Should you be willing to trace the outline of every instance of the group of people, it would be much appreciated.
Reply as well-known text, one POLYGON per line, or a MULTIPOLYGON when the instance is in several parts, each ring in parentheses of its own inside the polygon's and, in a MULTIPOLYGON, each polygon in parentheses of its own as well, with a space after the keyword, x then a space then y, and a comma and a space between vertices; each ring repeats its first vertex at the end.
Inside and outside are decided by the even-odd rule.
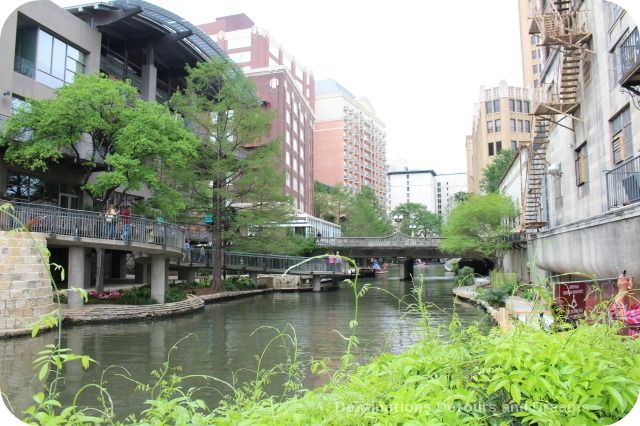
MULTIPOLYGON (((190 240, 185 240, 183 245, 182 256, 182 262, 193 262, 192 252, 193 252, 190 240)), ((206 251, 204 244, 200 246, 198 259, 196 263, 206 263, 206 251)))
POLYGON ((110 203, 105 214, 105 220, 107 224, 107 238, 111 239, 115 238, 116 226, 118 218, 122 226, 122 230, 121 239, 125 240, 129 240, 131 232, 131 212, 128 205, 125 205, 121 211, 118 210, 114 203, 110 203))

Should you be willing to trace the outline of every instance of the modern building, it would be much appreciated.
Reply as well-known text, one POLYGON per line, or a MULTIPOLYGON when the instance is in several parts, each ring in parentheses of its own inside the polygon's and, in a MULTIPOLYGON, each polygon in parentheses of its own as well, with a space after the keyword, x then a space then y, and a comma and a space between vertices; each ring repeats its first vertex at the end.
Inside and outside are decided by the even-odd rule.
POLYGON ((370 101, 363 97, 357 98, 333 79, 316 81, 316 119, 314 131, 315 137, 315 149, 314 162, 315 178, 318 182, 331 186, 340 186, 353 191, 359 191, 366 186, 371 188, 379 199, 382 206, 387 206, 386 145, 385 124, 378 118, 370 101))
POLYGON ((389 163, 388 180, 389 194, 388 213, 401 204, 408 203, 415 203, 425 205, 430 212, 446 216, 448 212, 449 203, 454 195, 459 192, 467 192, 467 173, 439 174, 432 170, 410 170, 405 160, 398 160, 389 163))
MULTIPOLYGON (((75 75, 99 71, 114 79, 128 79, 139 91, 141 98, 163 102, 179 87, 184 85, 185 67, 215 57, 231 61, 224 51, 197 27, 171 12, 147 2, 137 0, 107 1, 64 9, 47 0, 36 0, 21 5, 6 15, 0 36, 0 57, 5 58, 0 64, 0 116, 3 120, 28 98, 49 98, 54 96, 54 90, 73 81, 75 75)), ((138 234, 133 241, 109 240, 95 227, 89 229, 82 224, 98 223, 90 198, 81 188, 83 182, 75 160, 93 159, 94 147, 78 140, 76 153, 66 153, 60 163, 51 165, 47 171, 25 169, 5 162, 0 151, 0 193, 4 198, 17 203, 29 203, 24 212, 38 211, 45 217, 78 215, 71 226, 75 228, 75 236, 67 236, 53 233, 61 226, 51 227, 46 236, 46 244, 51 253, 51 261, 60 264, 67 271, 68 287, 89 287, 96 270, 95 247, 105 248, 107 277, 126 278, 126 254, 133 252, 148 254, 146 264, 136 264, 136 282, 151 283, 154 298, 163 302, 168 279, 169 258, 179 253, 186 234, 181 230, 174 235, 163 234, 163 242, 147 240, 147 225, 136 227, 138 234)), ((116 200, 128 202, 148 195, 142 190, 127 194, 115 193, 116 200)), ((99 173, 101 156, 97 154, 98 162, 95 173, 99 173)))
MULTIPOLYGON (((520 224, 526 245, 526 260, 535 266, 524 279, 540 276, 563 280, 577 279, 575 272, 606 278, 616 277, 624 268, 636 275, 638 267, 640 208, 640 38, 637 24, 627 12, 616 4, 600 0, 571 1, 555 0, 543 2, 532 1, 529 11, 521 9, 520 14, 527 13, 527 40, 535 35, 546 55, 538 86, 532 92, 531 112, 535 117, 535 133, 532 141, 513 164, 507 176, 519 174, 519 178, 504 179, 502 185, 506 192, 522 194, 523 209, 520 224), (521 185, 522 191, 513 190, 514 185, 521 185)), ((516 270, 525 259, 518 254, 519 259, 510 260, 516 270)), ((525 48, 522 55, 530 54, 530 48, 525 48)), ((532 88, 535 82, 527 81, 532 88)))
POLYGON ((270 137, 281 139, 282 163, 287 176, 283 191, 294 198, 294 206, 298 213, 313 214, 314 150, 314 118, 315 84, 313 74, 296 61, 269 33, 260 28, 245 14, 239 14, 218 18, 213 22, 198 26, 216 42, 256 85, 260 97, 270 108, 278 113, 271 129, 270 137))
POLYGON ((474 108, 472 134, 466 138, 467 164, 467 183, 469 192, 480 193, 480 182, 482 178, 483 169, 491 163, 495 155, 504 149, 517 151, 522 144, 529 142, 532 132, 531 102, 530 91, 520 87, 508 86, 505 81, 501 81, 499 86, 491 88, 481 87, 479 102, 474 108))

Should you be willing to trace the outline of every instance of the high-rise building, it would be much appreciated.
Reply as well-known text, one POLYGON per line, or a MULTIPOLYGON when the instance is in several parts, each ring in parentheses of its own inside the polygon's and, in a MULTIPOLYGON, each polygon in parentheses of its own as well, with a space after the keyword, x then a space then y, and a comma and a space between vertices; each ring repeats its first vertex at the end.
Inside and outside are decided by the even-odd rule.
POLYGON ((455 194, 461 192, 467 192, 467 177, 466 173, 437 174, 434 170, 415 170, 409 169, 408 164, 405 160, 397 160, 389 163, 388 178, 389 196, 388 211, 390 212, 400 204, 415 203, 425 205, 430 212, 447 216, 449 203, 455 194))
POLYGON ((271 128, 270 138, 281 138, 282 162, 286 176, 286 181, 283 189, 284 193, 292 196, 295 201, 295 208, 300 213, 313 214, 314 150, 314 109, 315 87, 313 74, 297 62, 267 32, 256 26, 245 13, 218 18, 212 22, 198 26, 216 42, 256 85, 260 98, 268 108, 277 111, 277 116, 271 128))
POLYGON ((508 86, 505 81, 501 81, 499 86, 491 88, 481 87, 479 103, 475 105, 473 120, 472 134, 466 139, 468 192, 479 193, 483 170, 486 166, 490 164, 496 154, 505 149, 516 151, 524 143, 528 143, 531 137, 532 131, 531 104, 529 90, 520 87, 508 86))
POLYGON ((348 190, 359 191, 366 186, 371 188, 380 200, 382 206, 387 206, 386 143, 385 124, 377 117, 370 101, 363 97, 357 98, 333 79, 316 81, 316 96, 315 147, 314 159, 315 167, 315 179, 321 183, 331 186, 341 185, 348 190))

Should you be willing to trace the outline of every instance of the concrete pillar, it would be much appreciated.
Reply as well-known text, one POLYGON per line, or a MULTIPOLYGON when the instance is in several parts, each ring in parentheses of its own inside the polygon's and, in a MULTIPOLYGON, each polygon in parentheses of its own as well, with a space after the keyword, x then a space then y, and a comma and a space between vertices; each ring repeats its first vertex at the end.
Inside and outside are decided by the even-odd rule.
POLYGON ((194 282, 196 279, 196 268, 188 267, 186 268, 179 268, 178 271, 178 278, 179 280, 183 280, 186 282, 194 282))
POLYGON ((248 273, 249 277, 255 285, 258 281, 258 272, 254 271, 249 271, 248 273))
POLYGON ((314 275, 312 281, 312 287, 314 292, 318 292, 322 291, 321 281, 321 277, 318 275, 314 275))
POLYGON ((165 291, 168 283, 167 276, 167 269, 164 255, 151 255, 151 296, 159 303, 165 303, 165 291))
POLYGON ((111 278, 126 278, 126 253, 119 251, 112 251, 111 258, 111 278))
MULTIPOLYGON (((84 247, 74 246, 70 246, 69 249, 68 284, 69 289, 78 288, 84 288, 85 286, 84 279, 85 281, 85 267, 86 263, 84 247)), ((74 291, 70 291, 67 293, 68 299, 68 307, 73 309, 76 308, 80 308, 84 306, 84 302, 80 293, 74 291)))
MULTIPOLYGON (((152 101, 156 101, 156 84, 158 77, 158 70, 153 64, 153 59, 149 63, 142 66, 142 80, 140 89, 140 93, 145 100, 152 101)), ((150 57, 153 53, 153 48, 150 48, 150 57)))

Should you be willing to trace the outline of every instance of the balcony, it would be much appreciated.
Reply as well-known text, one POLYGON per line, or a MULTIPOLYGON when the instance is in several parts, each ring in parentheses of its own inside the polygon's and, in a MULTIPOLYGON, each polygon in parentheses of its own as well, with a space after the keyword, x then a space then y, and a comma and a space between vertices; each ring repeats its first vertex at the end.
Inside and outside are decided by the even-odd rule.
POLYGON ((621 164, 612 170, 606 173, 606 182, 608 206, 609 209, 640 202, 640 157, 635 157, 621 164))
POLYGON ((619 82, 622 87, 640 96, 640 36, 637 26, 627 37, 622 43, 619 48, 620 72, 620 78, 619 82))

